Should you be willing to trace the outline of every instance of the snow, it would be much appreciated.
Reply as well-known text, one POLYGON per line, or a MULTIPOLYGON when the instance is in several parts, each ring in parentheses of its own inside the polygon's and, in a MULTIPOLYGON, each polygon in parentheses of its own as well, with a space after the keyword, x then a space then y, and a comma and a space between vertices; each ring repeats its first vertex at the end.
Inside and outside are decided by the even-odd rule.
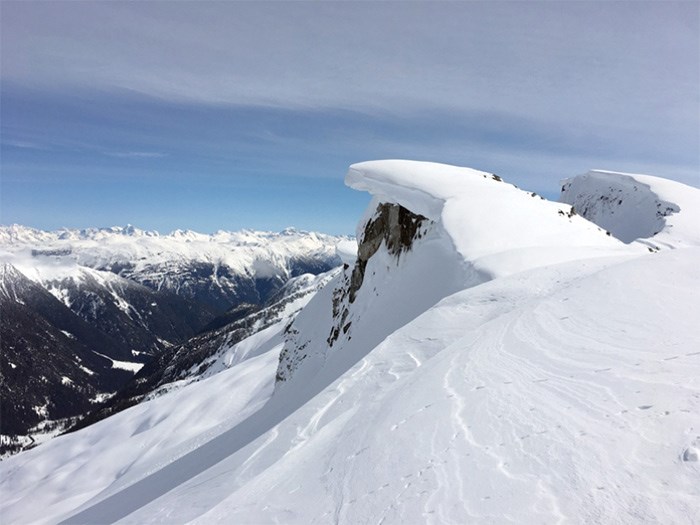
POLYGON ((3 523, 54 523, 69 515, 80 505, 109 488, 117 492, 206 444, 259 409, 272 393, 277 356, 273 350, 246 360, 237 366, 207 379, 129 409, 76 433, 61 436, 37 448, 15 456, 1 463, 2 509, 3 523), (36 490, 40 478, 44 490, 36 490))
POLYGON ((697 514, 698 470, 680 457, 697 435, 700 360, 688 337, 695 329, 686 310, 699 283, 697 250, 690 258, 678 254, 641 261, 600 260, 590 264, 584 277, 579 263, 483 285, 451 297, 392 336, 296 413, 249 445, 127 517, 124 523, 181 521, 287 523, 362 522, 544 522, 567 521, 618 523, 641 522, 691 523, 697 514), (638 279, 655 277, 665 275, 660 286, 637 287, 638 279), (601 310, 599 297, 618 288, 626 294, 612 294, 601 310), (691 278, 675 284, 667 269, 691 278), (662 302, 662 316, 651 304, 662 302), (647 308, 630 309, 635 302, 647 308))
POLYGON ((96 285, 106 289, 112 297, 111 302, 127 315, 138 321, 138 311, 126 300, 125 289, 134 283, 142 284, 152 289, 171 291, 186 298, 212 287, 202 280, 209 280, 222 294, 218 297, 219 307, 225 309, 239 289, 241 279, 260 278, 276 278, 282 281, 288 280, 300 261, 312 261, 331 266, 337 264, 334 245, 346 238, 288 229, 278 233, 246 230, 238 232, 219 232, 209 235, 188 231, 175 231, 168 235, 142 231, 132 226, 111 228, 44 232, 16 225, 0 227, 0 264, 10 264, 27 277, 41 285, 70 308, 74 299, 72 290, 96 285))
POLYGON ((38 415, 44 418, 48 416, 48 402, 47 404, 35 406, 33 407, 33 411, 38 415))
MULTIPOLYGON (((471 169, 434 163, 402 160, 366 161, 352 165, 346 176, 346 184, 355 189, 371 193, 375 198, 368 211, 378 202, 397 203, 438 223, 444 228, 459 254, 474 265, 476 269, 494 277, 507 275, 544 264, 575 260, 593 249, 604 255, 615 251, 624 252, 626 247, 617 240, 609 237, 599 228, 577 215, 569 216, 570 206, 543 200, 502 181, 495 175, 471 169)), ((360 222, 358 236, 363 226, 360 222)))
POLYGON ((345 240, 340 242, 336 246, 336 253, 340 259, 344 264, 353 265, 357 257, 357 241, 353 240, 345 240))
POLYGON ((82 365, 78 365, 78 366, 82 371, 91 376, 92 374, 93 376, 95 372, 82 365))
POLYGON ((123 361, 113 359, 105 355, 100 353, 93 350, 94 353, 102 357, 111 361, 111 367, 117 369, 121 369, 133 372, 134 373, 138 372, 144 365, 144 363, 123 361))
POLYGON ((353 303, 345 302, 352 327, 328 348, 335 291, 342 288, 352 269, 334 273, 291 323, 281 322, 224 351, 211 377, 171 390, 78 432, 66 435, 0 463, 0 512, 7 523, 285 523, 693 523, 698 519, 700 491, 700 347, 698 343, 700 248, 689 243, 698 227, 681 217, 693 210, 673 196, 657 194, 681 209, 665 218, 673 226, 676 249, 651 253, 642 243, 625 244, 576 214, 565 204, 549 203, 476 170, 405 161, 354 164, 347 177, 348 184, 375 196, 359 231, 378 202, 398 203, 429 218, 409 250, 396 257, 383 246, 367 262, 363 282, 353 303), (305 355, 286 381, 274 383, 281 351, 305 355))
POLYGON ((586 174, 563 181, 561 200, 572 205, 589 220, 608 230, 616 237, 627 243, 638 240, 655 248, 662 247, 675 248, 683 246, 700 246, 700 189, 677 182, 647 175, 621 173, 601 170, 592 170, 586 174))
POLYGON ((108 268, 128 263, 133 265, 132 273, 138 275, 164 264, 182 264, 193 262, 225 265, 236 273, 243 274, 254 267, 265 276, 279 274, 279 267, 271 268, 265 263, 272 260, 282 264, 296 257, 313 254, 333 255, 333 246, 342 238, 290 229, 280 233, 245 230, 238 232, 219 232, 209 235, 189 231, 185 232, 177 230, 167 235, 161 235, 156 232, 145 232, 131 226, 80 230, 61 230, 54 232, 45 232, 17 225, 0 227, 0 260, 10 262, 32 278, 32 268, 40 264, 41 279, 45 281, 59 280, 71 276, 77 266, 97 269, 108 268))
POLYGON ((92 403, 102 403, 107 400, 111 398, 114 394, 115 393, 100 393, 90 399, 91 404, 92 403))

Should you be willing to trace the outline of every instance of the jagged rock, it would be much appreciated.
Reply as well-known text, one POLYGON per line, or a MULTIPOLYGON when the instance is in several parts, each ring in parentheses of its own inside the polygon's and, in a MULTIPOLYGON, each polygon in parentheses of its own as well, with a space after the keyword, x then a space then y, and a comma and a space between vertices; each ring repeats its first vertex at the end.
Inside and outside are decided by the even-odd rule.
POLYGON ((382 203, 378 205, 377 209, 373 217, 366 223, 363 234, 358 246, 358 256, 352 274, 348 291, 350 303, 354 302, 356 294, 363 282, 366 265, 371 256, 378 250, 383 241, 389 252, 397 256, 410 248, 414 238, 419 235, 419 229, 426 217, 416 214, 397 204, 382 203))
MULTIPOLYGON (((368 261, 376 254, 383 244, 386 248, 387 252, 398 259, 401 254, 410 250, 415 240, 420 239, 425 231, 424 225, 431 222, 425 217, 415 213, 398 204, 380 203, 372 216, 365 224, 358 245, 358 251, 354 266, 350 269, 349 265, 345 264, 338 284, 332 292, 332 323, 326 342, 330 349, 343 336, 349 340, 351 336, 350 329, 352 325, 350 318, 350 310, 364 281, 368 261)), ((309 342, 295 342, 296 333, 289 329, 287 333, 287 343, 281 353, 276 379, 278 383, 286 381, 294 372, 307 356, 304 350, 309 342)))

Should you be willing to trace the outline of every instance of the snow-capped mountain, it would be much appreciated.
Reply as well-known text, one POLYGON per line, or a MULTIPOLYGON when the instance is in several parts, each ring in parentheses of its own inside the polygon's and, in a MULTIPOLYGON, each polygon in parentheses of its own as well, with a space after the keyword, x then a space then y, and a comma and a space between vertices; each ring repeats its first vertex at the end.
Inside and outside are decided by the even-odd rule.
POLYGON ((569 206, 540 199, 503 182, 498 176, 469 169, 403 161, 359 163, 351 167, 345 182, 351 187, 371 193, 374 198, 358 229, 358 256, 354 265, 316 297, 294 323, 291 337, 281 356, 278 377, 285 381, 300 368, 309 368, 303 375, 316 375, 334 359, 357 361, 370 348, 445 297, 469 287, 536 267, 554 264, 597 254, 601 256, 634 251, 572 211, 569 206))
POLYGON ((70 421, 62 421, 88 411, 107 392, 113 392, 133 375, 134 360, 129 355, 128 362, 116 359, 123 351, 119 343, 77 315, 42 287, 29 279, 10 264, 0 264, 0 335, 2 343, 0 394, 2 398, 0 413, 2 420, 2 451, 11 451, 34 443, 34 434, 42 433, 49 421, 59 429, 70 421))
MULTIPOLYGON (((700 190, 645 179, 647 198, 669 203, 664 225, 673 227, 675 250, 649 250, 650 245, 621 237, 614 221, 599 226, 582 218, 583 206, 609 190, 607 177, 586 180, 588 193, 577 189, 575 204, 553 203, 513 187, 492 174, 431 163, 384 161, 352 165, 345 183, 374 197, 359 226, 356 255, 345 242, 338 246, 344 269, 332 276, 291 321, 275 323, 215 354, 208 377, 158 395, 93 425, 1 462, 2 513, 7 522, 82 523, 108 522, 133 523, 349 523, 659 522, 692 523, 698 514, 700 435, 700 355, 698 348, 700 246, 686 195, 700 190), (671 188, 661 196, 654 188, 671 188)), ((581 180, 564 183, 581 188, 581 180)))
POLYGON ((210 235, 178 230, 166 235, 140 230, 134 226, 49 232, 14 225, 0 228, 1 259, 13 264, 31 278, 47 283, 66 277, 69 270, 84 267, 113 273, 157 291, 165 290, 198 304, 209 312, 212 318, 241 302, 260 304, 291 277, 307 273, 323 273, 338 264, 334 248, 340 238, 332 236, 289 229, 279 233, 252 231, 230 232, 220 231, 210 235))
POLYGON ((289 229, 279 233, 245 231, 236 233, 220 232, 210 235, 179 231, 162 236, 155 232, 144 232, 133 227, 45 232, 15 225, 0 228, 0 264, 4 264, 0 280, 4 318, 0 330, 3 341, 2 365, 4 406, 12 411, 3 412, 3 441, 32 443, 37 424, 77 416, 95 407, 94 400, 103 400, 114 394, 145 364, 172 346, 183 343, 199 332, 228 324, 229 309, 240 309, 244 303, 258 310, 296 275, 325 272, 339 263, 334 246, 341 238, 289 229), (75 344, 96 353, 103 369, 81 368, 75 364, 75 344), (49 377, 36 364, 49 351, 52 364, 66 373, 49 377), (24 352, 24 359, 10 361, 10 353, 24 352), (32 396, 24 395, 26 384, 33 384, 32 396), (12 322, 12 312, 27 322, 12 322), (73 389, 72 397, 60 392, 73 389), (72 327, 77 324, 82 328, 76 332, 72 327))

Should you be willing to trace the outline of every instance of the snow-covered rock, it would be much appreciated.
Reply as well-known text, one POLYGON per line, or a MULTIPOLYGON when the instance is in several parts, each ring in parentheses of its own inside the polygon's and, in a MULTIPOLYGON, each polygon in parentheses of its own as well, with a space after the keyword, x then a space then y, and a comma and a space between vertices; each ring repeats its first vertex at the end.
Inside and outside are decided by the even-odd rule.
POLYGON ((599 170, 592 170, 586 174, 562 181, 561 201, 573 205, 579 214, 608 231, 625 243, 637 241, 655 249, 700 245, 700 189, 674 181, 646 175, 630 174, 599 170))
POLYGON ((549 202, 504 182, 496 175, 470 169, 425 162, 393 160, 366 162, 350 166, 345 183, 354 189, 371 192, 373 198, 358 228, 357 260, 323 292, 317 295, 295 321, 281 355, 278 378, 284 382, 303 368, 305 376, 335 367, 329 363, 335 359, 343 361, 337 369, 344 369, 346 362, 355 362, 388 335, 448 295, 493 279, 535 268, 583 258, 640 253, 641 247, 629 247, 573 212, 568 205, 549 202))

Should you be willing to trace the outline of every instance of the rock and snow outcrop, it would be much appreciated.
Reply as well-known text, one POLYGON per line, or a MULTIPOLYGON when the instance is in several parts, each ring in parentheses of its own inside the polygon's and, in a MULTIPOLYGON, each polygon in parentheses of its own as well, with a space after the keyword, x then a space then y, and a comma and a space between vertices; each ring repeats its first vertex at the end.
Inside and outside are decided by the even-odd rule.
POLYGON ((561 201, 573 205, 579 214, 610 232, 625 243, 640 242, 654 249, 700 245, 700 191, 696 188, 674 181, 646 175, 629 174, 600 170, 592 170, 586 174, 562 181, 561 201))
POLYGON ((488 281, 534 268, 589 257, 641 252, 641 248, 628 247, 593 224, 572 212, 571 206, 547 201, 504 182, 496 175, 470 169, 425 162, 394 160, 361 163, 350 166, 345 183, 352 188, 370 193, 374 197, 357 231, 358 247, 355 261, 302 312, 290 328, 288 342, 281 355, 277 379, 284 382, 301 369, 309 369, 303 374, 316 374, 323 368, 335 368, 328 362, 338 358, 344 363, 356 361, 388 335, 450 294, 488 281))
MULTIPOLYGON (((515 188, 486 173, 437 164, 389 161, 353 165, 346 180, 351 187, 371 192, 375 198, 359 227, 357 254, 348 245, 338 248, 346 267, 310 300, 291 324, 279 323, 235 345, 227 352, 252 356, 207 378, 148 401, 73 434, 64 436, 0 464, 1 513, 9 523, 30 521, 75 523, 232 522, 276 523, 379 522, 385 523, 628 522, 693 523, 698 513, 697 452, 700 441, 700 362, 697 333, 700 248, 687 245, 652 253, 641 243, 626 244, 579 216, 569 205, 550 203, 515 188)), ((689 211, 680 203, 676 219, 689 211)))

